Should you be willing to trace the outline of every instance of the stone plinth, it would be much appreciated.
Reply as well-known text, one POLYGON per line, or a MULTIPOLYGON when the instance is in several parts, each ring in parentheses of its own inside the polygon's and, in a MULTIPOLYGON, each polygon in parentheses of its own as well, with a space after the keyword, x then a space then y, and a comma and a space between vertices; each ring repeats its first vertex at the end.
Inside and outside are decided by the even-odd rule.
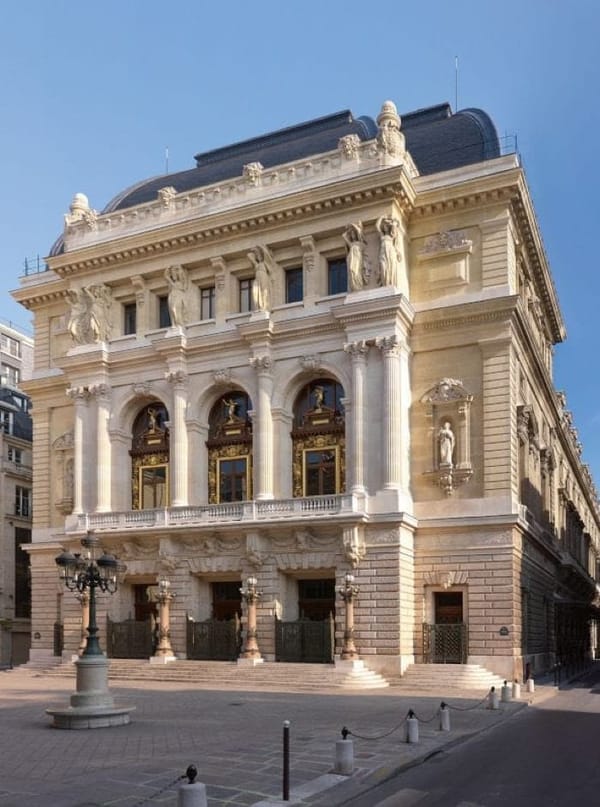
POLYGON ((51 709, 45 710, 53 719, 52 725, 57 728, 68 729, 89 729, 125 725, 130 722, 130 714, 135 707, 116 707, 108 689, 108 659, 103 656, 83 656, 75 662, 77 673, 77 690, 70 698, 71 706, 64 709, 51 709))

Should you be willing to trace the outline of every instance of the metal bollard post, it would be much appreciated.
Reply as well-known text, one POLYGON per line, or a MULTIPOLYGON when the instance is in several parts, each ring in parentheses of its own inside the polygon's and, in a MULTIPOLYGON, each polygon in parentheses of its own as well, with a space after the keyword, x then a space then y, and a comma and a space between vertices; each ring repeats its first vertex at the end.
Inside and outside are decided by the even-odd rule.
POLYGON ((197 769, 191 764, 186 771, 186 775, 188 779, 188 783, 184 784, 179 787, 177 795, 178 799, 177 801, 178 807, 207 807, 207 801, 206 788, 203 783, 198 783, 194 781, 197 774, 197 769))
POLYGON ((450 711, 447 706, 446 702, 442 702, 440 706, 440 730, 448 732, 450 731, 450 711))
POLYGON ((418 720, 415 715, 413 709, 409 710, 406 723, 407 723, 407 727, 406 742, 410 744, 418 744, 419 740, 419 724, 418 720))
POLYGON ((516 678, 512 686, 512 698, 515 700, 520 699, 521 695, 521 688, 520 684, 516 678))
POLYGON ((508 684, 506 680, 505 680, 503 685, 501 689, 501 702, 511 702, 511 688, 508 684))
POLYGON ((354 766, 354 752, 353 741, 348 739, 349 730, 343 726, 341 740, 336 741, 336 754, 334 770, 336 774, 345 775, 352 775, 354 766))
POLYGON ((283 724, 283 801, 289 801, 290 795, 290 769, 289 765, 290 761, 290 748, 289 744, 290 738, 290 721, 285 720, 283 724))
POLYGON ((499 709, 499 695, 497 691, 494 686, 492 686, 488 698, 488 708, 494 710, 499 709))

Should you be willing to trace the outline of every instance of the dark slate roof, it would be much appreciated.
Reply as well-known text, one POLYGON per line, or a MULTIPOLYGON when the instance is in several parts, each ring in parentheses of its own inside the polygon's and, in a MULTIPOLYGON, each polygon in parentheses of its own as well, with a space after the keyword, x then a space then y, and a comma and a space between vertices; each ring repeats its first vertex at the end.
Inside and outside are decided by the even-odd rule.
MULTIPOLYGON (((124 190, 111 200, 101 213, 108 213, 155 200, 160 189, 169 186, 174 187, 177 192, 184 192, 241 176, 244 165, 256 161, 268 168, 335 149, 340 138, 349 134, 357 134, 362 141, 373 139, 377 133, 377 126, 374 120, 366 116, 355 118, 348 109, 340 112, 207 152, 195 155, 196 166, 191 169, 144 180, 124 190)), ((402 115, 402 130, 406 138, 406 144, 421 174, 430 174, 463 166, 499 156, 500 144, 494 124, 486 113, 478 109, 466 109, 453 114, 449 104, 445 103, 402 115)), ((52 248, 51 255, 61 254, 63 247, 61 236, 52 248)))

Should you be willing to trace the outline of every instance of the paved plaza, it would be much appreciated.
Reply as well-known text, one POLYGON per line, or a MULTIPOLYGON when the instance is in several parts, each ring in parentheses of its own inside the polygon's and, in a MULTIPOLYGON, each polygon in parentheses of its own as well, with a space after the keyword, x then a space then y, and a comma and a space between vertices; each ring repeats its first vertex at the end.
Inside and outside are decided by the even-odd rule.
POLYGON ((207 785, 209 806, 273 804, 282 799, 282 737, 284 720, 291 721, 291 803, 335 806, 379 783, 400 768, 423 758, 441 747, 490 728, 515 715, 530 702, 553 695, 553 687, 537 688, 536 692, 493 712, 480 702, 485 693, 414 695, 396 688, 356 693, 325 690, 313 694, 209 689, 180 683, 135 682, 110 688, 117 703, 135 706, 130 726, 82 731, 52 729, 45 708, 67 705, 75 681, 15 670, 0 673, 0 807, 127 807, 177 804, 177 780, 191 763, 198 768, 198 780, 207 785), (355 770, 351 777, 334 775, 335 747, 343 725, 353 731, 355 770), (404 720, 411 707, 420 720, 420 744, 407 744, 404 720), (451 732, 440 732, 437 714, 442 696, 451 707, 451 732))

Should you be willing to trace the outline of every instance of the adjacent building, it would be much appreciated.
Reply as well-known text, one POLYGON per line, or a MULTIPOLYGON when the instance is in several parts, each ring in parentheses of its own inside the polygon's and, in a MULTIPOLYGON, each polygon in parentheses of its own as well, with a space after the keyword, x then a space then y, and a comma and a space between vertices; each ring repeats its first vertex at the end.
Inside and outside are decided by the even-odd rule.
POLYGON ((33 339, 12 324, 0 321, 0 516, 2 520, 0 526, 0 668, 26 662, 29 656, 31 595, 30 584, 29 557, 23 546, 31 541, 32 498, 32 452, 31 448, 32 430, 29 399, 20 389, 21 382, 31 376, 33 356, 33 339))
POLYGON ((88 529, 125 563, 117 595, 99 600, 102 640, 112 656, 148 656, 159 579, 172 585, 170 642, 180 658, 236 658, 245 611, 239 589, 254 578, 259 591, 256 637, 264 660, 329 662, 341 652, 345 607, 337 592, 350 572, 359 591, 354 607, 354 638, 360 658, 381 674, 401 674, 412 662, 477 663, 507 678, 546 670, 558 660, 585 660, 594 652, 600 515, 596 493, 563 395, 552 386, 552 355, 565 330, 522 166, 516 153, 503 153, 492 120, 480 109, 453 111, 445 104, 400 116, 388 100, 375 120, 345 111, 203 154, 189 170, 144 181, 123 191, 98 213, 83 194, 75 195, 45 272, 27 277, 15 295, 35 316, 35 373, 25 387, 34 402, 34 525, 31 545, 33 660, 74 652, 81 637, 81 605, 58 584, 54 558, 65 547, 75 552, 88 529))

